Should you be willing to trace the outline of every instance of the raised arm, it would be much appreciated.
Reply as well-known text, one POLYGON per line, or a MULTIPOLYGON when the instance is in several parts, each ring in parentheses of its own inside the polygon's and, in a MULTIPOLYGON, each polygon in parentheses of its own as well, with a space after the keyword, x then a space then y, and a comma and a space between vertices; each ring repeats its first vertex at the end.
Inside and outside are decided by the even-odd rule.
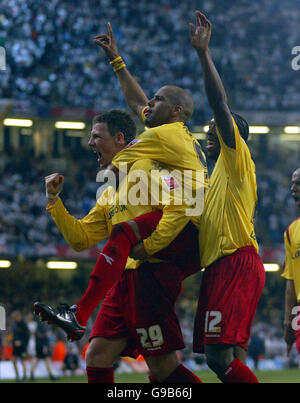
POLYGON ((223 140, 226 145, 232 148, 235 148, 235 138, 231 112, 228 106, 226 93, 219 75, 210 54, 209 45, 212 30, 211 23, 203 14, 196 10, 196 27, 190 22, 190 35, 191 43, 197 52, 201 64, 205 89, 208 101, 213 113, 215 121, 218 127, 223 140))
POLYGON ((104 211, 97 202, 95 206, 84 218, 78 219, 68 213, 61 200, 59 197, 64 181, 64 177, 58 173, 53 174, 45 177, 46 192, 46 196, 49 202, 46 208, 51 215, 58 228, 67 242, 75 251, 79 252, 87 249, 108 237, 108 230, 106 221, 104 211))
POLYGON ((94 38, 94 42, 102 48, 105 52, 119 80, 123 94, 128 105, 137 116, 143 121, 142 112, 148 103, 148 99, 144 92, 136 80, 132 76, 128 70, 123 60, 119 55, 117 45, 114 36, 112 28, 110 23, 107 24, 108 30, 108 34, 103 34, 99 35, 94 38))

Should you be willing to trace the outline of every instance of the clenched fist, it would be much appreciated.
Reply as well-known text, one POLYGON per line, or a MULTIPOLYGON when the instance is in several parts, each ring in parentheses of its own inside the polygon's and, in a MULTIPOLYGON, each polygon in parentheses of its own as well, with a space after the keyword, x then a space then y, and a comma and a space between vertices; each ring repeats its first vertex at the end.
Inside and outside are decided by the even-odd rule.
POLYGON ((64 177, 58 173, 55 173, 45 177, 46 192, 46 196, 50 202, 56 200, 62 189, 63 184, 64 180, 64 177))

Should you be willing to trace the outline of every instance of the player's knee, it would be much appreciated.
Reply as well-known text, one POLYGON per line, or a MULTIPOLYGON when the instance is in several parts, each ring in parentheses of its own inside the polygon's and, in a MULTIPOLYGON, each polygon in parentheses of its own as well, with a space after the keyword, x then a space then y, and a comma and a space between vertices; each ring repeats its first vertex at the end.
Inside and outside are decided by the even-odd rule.
POLYGON ((176 352, 168 354, 162 356, 152 357, 145 358, 148 365, 151 373, 154 378, 160 382, 162 382, 177 368, 180 363, 177 357, 176 352))
POLYGON ((233 348, 227 348, 227 347, 223 349, 221 346, 208 346, 210 347, 205 349, 205 352, 207 363, 210 369, 220 376, 223 375, 226 370, 233 360, 234 359, 233 352, 233 348))
POLYGON ((89 367, 96 367, 101 368, 112 367, 115 360, 115 356, 114 352, 105 345, 100 338, 94 338, 89 345, 86 354, 86 365, 89 367))

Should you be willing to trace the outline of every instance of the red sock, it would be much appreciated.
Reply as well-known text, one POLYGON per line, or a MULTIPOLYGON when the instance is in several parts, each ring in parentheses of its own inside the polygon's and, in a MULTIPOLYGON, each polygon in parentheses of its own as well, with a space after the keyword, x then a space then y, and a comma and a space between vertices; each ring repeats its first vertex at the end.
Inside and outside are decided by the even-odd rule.
POLYGON ((152 374, 149 374, 148 377, 150 383, 159 383, 153 376, 152 374))
POLYGON ((121 276, 124 270, 131 247, 137 243, 137 238, 132 228, 127 223, 123 223, 114 227, 108 241, 102 251, 91 274, 88 287, 85 293, 77 304, 77 310, 76 317, 80 325, 85 326, 90 316, 96 307, 104 297, 106 293, 121 276))
POLYGON ((202 383, 202 382, 198 377, 185 367, 181 364, 161 383, 202 383))
POLYGON ((229 366, 225 372, 224 376, 220 379, 225 383, 259 383, 259 382, 257 378, 251 370, 238 359, 236 357, 229 366))
POLYGON ((88 379, 88 383, 114 383, 114 369, 113 367, 109 368, 100 368, 86 367, 86 370, 88 379))

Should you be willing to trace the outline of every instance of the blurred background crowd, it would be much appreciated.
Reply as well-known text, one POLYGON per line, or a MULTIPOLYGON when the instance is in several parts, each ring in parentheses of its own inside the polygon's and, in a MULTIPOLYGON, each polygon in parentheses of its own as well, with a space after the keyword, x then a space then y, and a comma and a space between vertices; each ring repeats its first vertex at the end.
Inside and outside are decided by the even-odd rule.
MULTIPOLYGON (((32 110, 39 119, 52 118, 49 113, 50 108, 82 108, 95 111, 126 107, 119 85, 103 52, 93 44, 93 37, 106 31, 106 22, 111 21, 120 52, 133 76, 138 80, 149 97, 162 85, 173 84, 189 89, 194 99, 196 111, 188 126, 192 129, 197 125, 205 125, 211 115, 203 90, 200 67, 189 42, 189 22, 194 20, 194 9, 201 9, 213 23, 213 33, 211 47, 214 60, 225 85, 232 109, 239 111, 264 112, 282 116, 291 112, 300 112, 300 83, 291 67, 291 49, 298 44, 300 9, 293 0, 254 1, 240 0, 221 1, 213 0, 188 0, 175 7, 171 0, 156 2, 120 0, 72 0, 47 0, 0 0, 0 45, 6 49, 6 70, 0 73, 0 99, 26 103, 28 116, 32 110)), ((96 181, 98 167, 96 159, 83 143, 88 142, 88 131, 83 140, 66 142, 62 153, 39 152, 23 138, 18 147, 5 148, 5 140, 0 142, 0 256, 15 259, 15 269, 0 273, 0 305, 5 306, 7 313, 7 332, 0 332, 1 359, 15 361, 13 348, 20 316, 26 325, 21 326, 27 339, 26 350, 18 359, 37 356, 36 344, 40 333, 49 352, 41 359, 54 356, 60 348, 60 369, 76 370, 80 371, 86 340, 69 351, 63 334, 51 327, 40 329, 30 314, 32 303, 37 299, 56 305, 59 301, 75 302, 83 291, 96 258, 79 261, 78 270, 68 276, 45 269, 45 258, 58 256, 68 246, 46 210, 44 176, 57 171, 66 177, 61 197, 72 215, 81 218, 94 206, 99 185, 96 181), (68 363, 63 364, 69 352, 73 356, 68 363)), ((251 138, 249 145, 256 167, 259 200, 256 215, 256 233, 262 255, 276 257, 276 262, 282 266, 284 258, 283 232, 297 214, 290 192, 291 173, 299 166, 300 156, 299 147, 277 140, 271 131, 269 136, 251 138)), ((257 357, 265 358, 263 365, 270 368, 298 365, 294 354, 287 360, 282 335, 285 283, 278 273, 269 273, 256 316, 249 353, 253 366, 258 365, 257 357)), ((196 281, 187 279, 178 304, 178 311, 187 346, 181 355, 187 366, 200 368, 205 364, 202 358, 192 353, 192 340, 193 318, 201 277, 199 272, 196 281)), ((7 130, 3 137, 11 135, 7 130)))
POLYGON ((123 97, 118 89, 118 84, 104 55, 93 43, 93 37, 106 31, 106 22, 111 21, 120 50, 131 72, 141 80, 148 96, 163 85, 175 83, 193 92, 197 107, 194 119, 199 121, 210 114, 199 84, 199 70, 196 54, 190 50, 188 23, 194 19, 194 10, 201 7, 215 26, 211 46, 216 64, 227 86, 232 90, 231 99, 233 108, 273 110, 299 108, 299 81, 293 80, 293 71, 289 68, 292 49, 298 39, 299 9, 293 0, 253 2, 233 0, 229 2, 210 0, 188 0, 175 7, 171 0, 156 2, 120 0, 102 0, 98 2, 91 0, 53 0, 46 2, 39 0, 9 0, 0 2, 0 36, 7 49, 8 70, 0 89, 0 97, 24 99, 42 107, 48 104, 102 108, 110 108, 124 105, 123 97))
MULTIPOLYGON (((35 257, 49 256, 55 252, 56 245, 66 243, 50 216, 45 209, 47 202, 45 196, 44 176, 57 171, 53 166, 53 162, 44 156, 36 157, 31 153, 23 150, 12 158, 4 154, 0 162, 0 174, 2 179, 0 183, 1 198, 0 209, 0 253, 12 256, 35 257)), ((298 165, 300 151, 282 148, 261 150, 260 143, 250 142, 249 144, 257 170, 258 202, 256 216, 256 232, 261 248, 268 247, 275 249, 283 243, 283 232, 289 224, 296 216, 297 212, 290 191, 290 185, 291 175, 298 165)), ((59 172, 66 176, 61 197, 71 214, 80 219, 89 212, 96 202, 96 194, 100 184, 96 182, 98 167, 95 155, 89 150, 82 147, 75 150, 70 150, 64 157, 64 161, 59 172)))

